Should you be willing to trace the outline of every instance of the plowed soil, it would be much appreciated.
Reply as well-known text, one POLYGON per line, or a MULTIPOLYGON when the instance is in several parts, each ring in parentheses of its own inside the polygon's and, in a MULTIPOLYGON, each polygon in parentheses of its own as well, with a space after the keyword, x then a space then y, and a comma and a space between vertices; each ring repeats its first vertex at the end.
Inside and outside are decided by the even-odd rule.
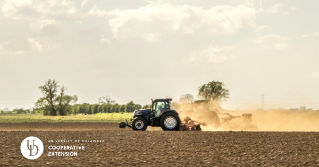
POLYGON ((225 131, 221 132, 203 131, 179 131, 175 132, 163 131, 159 128, 150 128, 146 131, 142 132, 135 132, 128 128, 122 129, 118 129, 118 124, 110 123, 29 123, 24 124, 0 124, 0 166, 67 166, 272 166, 319 166, 319 132, 240 132, 225 131), (23 157, 20 151, 20 144, 27 136, 35 136, 42 140, 44 147, 44 151, 41 157, 35 160, 29 160, 23 157), (78 156, 74 157, 48 156, 48 145, 85 145, 85 150, 78 151, 78 156), (104 140, 104 142, 98 143, 85 142, 75 143, 74 140, 104 140), (72 140, 72 142, 56 143, 47 142, 50 140, 72 140))

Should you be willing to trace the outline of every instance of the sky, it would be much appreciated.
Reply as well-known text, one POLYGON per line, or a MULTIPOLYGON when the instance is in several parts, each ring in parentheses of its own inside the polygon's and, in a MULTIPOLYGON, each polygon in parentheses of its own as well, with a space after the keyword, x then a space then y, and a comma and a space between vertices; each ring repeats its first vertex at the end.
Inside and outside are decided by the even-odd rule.
POLYGON ((1 0, 0 8, 0 108, 31 108, 42 95, 38 87, 42 85, 49 79, 53 79, 68 88, 66 94, 77 95, 79 99, 78 103, 97 103, 99 97, 107 95, 121 105, 132 101, 139 104, 150 104, 151 99, 170 97, 177 101, 182 94, 191 94, 197 99, 198 87, 213 80, 223 82, 230 93, 229 99, 222 104, 225 109, 261 108, 262 104, 262 95, 264 95, 264 108, 296 108, 302 106, 319 110, 319 22, 317 21, 319 1, 283 0, 279 1, 271 0, 238 0, 234 1, 226 0, 153 0, 115 0, 83 0, 79 1, 63 0, 1 0))

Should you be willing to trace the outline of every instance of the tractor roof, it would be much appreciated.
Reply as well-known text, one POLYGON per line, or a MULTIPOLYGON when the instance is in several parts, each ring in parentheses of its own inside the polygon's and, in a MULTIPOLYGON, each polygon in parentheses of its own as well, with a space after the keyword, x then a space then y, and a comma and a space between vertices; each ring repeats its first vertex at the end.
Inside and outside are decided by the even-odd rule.
POLYGON ((163 99, 155 99, 152 101, 172 101, 172 98, 165 98, 163 99))

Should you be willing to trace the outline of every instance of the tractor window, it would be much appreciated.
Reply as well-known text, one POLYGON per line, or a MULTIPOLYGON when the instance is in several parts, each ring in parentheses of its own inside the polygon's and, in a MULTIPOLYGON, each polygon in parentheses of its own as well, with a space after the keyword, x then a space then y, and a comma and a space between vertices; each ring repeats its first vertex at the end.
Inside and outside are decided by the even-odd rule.
POLYGON ((160 101, 156 103, 155 110, 155 117, 159 117, 162 111, 165 109, 169 108, 169 106, 168 102, 164 101, 160 101))

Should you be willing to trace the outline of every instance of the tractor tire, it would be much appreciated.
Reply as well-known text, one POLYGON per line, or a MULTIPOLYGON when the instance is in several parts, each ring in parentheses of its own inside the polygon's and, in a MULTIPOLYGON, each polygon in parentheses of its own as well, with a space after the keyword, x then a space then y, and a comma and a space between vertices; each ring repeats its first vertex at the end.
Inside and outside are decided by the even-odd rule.
POLYGON ((137 117, 133 119, 132 124, 132 129, 135 131, 145 131, 147 128, 147 122, 144 118, 140 117, 137 117))
POLYGON ((181 121, 178 115, 177 115, 173 113, 170 112, 165 114, 161 117, 160 122, 161 128, 165 131, 177 131, 179 130, 181 125, 181 121))

